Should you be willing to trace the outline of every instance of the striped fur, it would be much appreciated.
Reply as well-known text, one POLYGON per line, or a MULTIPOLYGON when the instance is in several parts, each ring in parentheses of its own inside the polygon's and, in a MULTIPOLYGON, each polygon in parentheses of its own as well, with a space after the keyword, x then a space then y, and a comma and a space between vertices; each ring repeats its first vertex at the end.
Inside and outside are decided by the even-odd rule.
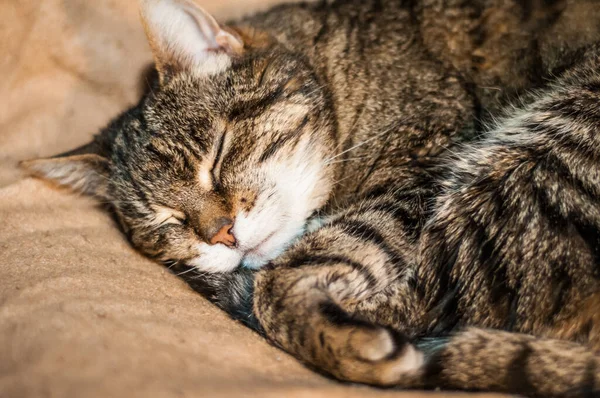
POLYGON ((531 396, 584 397, 600 396, 600 251, 600 49, 600 12, 593 1, 427 0, 345 0, 281 6, 222 28, 192 0, 143 0, 145 24, 156 58, 160 78, 137 106, 121 115, 87 147, 54 159, 29 162, 28 167, 38 174, 96 195, 110 203, 134 247, 182 272, 191 285, 231 314, 301 360, 340 379, 382 386, 497 391, 531 396), (208 243, 223 218, 235 220, 236 246, 208 243), (198 24, 203 29, 183 29, 181 36, 160 30, 174 22, 161 20, 156 5, 176 16, 179 24, 198 24), (518 95, 520 105, 506 108, 518 95), (181 17, 181 6, 194 18, 181 17))

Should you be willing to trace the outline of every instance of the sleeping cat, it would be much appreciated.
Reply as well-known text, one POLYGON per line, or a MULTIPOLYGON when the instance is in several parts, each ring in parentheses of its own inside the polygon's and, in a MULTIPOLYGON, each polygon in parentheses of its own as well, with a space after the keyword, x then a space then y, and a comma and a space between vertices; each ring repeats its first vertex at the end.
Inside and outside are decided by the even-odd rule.
POLYGON ((187 271, 188 281, 236 317, 260 331, 275 344, 309 364, 340 379, 382 386, 498 391, 534 396, 600 396, 600 295, 600 55, 600 12, 592 1, 537 1, 347 0, 281 6, 224 27, 192 0, 141 0, 142 18, 155 59, 158 78, 141 102, 115 120, 88 145, 54 158, 24 162, 33 173, 109 202, 131 244, 150 257, 187 271), (517 94, 522 104, 499 113, 517 94), (490 115, 496 120, 490 129, 482 124, 490 115))

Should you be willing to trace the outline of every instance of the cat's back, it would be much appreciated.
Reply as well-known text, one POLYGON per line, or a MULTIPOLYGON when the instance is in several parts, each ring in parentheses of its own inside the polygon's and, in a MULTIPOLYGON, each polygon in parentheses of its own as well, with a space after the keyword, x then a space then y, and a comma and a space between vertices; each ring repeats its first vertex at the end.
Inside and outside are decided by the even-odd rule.
MULTIPOLYGON (((257 14, 245 19, 242 23, 267 32, 295 50, 308 53, 327 43, 340 46, 342 50, 353 40, 362 42, 364 49, 401 39, 403 35, 416 29, 411 17, 411 2, 404 0, 336 0, 333 1, 303 2, 279 5, 263 13, 257 14)), ((347 47, 343 54, 350 57, 357 52, 347 47)))

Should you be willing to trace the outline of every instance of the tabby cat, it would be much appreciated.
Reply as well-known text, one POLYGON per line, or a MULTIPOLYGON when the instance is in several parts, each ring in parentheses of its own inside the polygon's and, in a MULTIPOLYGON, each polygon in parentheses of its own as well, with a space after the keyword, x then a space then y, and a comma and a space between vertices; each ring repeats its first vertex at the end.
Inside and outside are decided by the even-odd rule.
POLYGON ((118 117, 88 145, 58 157, 24 162, 33 173, 109 202, 130 242, 148 256, 187 272, 188 281, 230 313, 306 363, 339 379, 381 386, 495 391, 535 396, 600 396, 600 285, 600 45, 600 11, 593 0, 342 0, 280 6, 223 27, 194 0, 141 0, 142 17, 159 75, 139 104, 118 117))

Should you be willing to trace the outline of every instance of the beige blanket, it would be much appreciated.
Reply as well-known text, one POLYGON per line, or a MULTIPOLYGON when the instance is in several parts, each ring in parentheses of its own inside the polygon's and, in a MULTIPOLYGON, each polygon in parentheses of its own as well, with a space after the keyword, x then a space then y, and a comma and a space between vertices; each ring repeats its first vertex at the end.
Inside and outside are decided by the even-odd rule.
MULTIPOLYGON (((86 142, 103 124, 139 97, 139 72, 151 58, 138 20, 135 0, 4 0, 0 2, 0 320, 0 397, 43 397, 355 397, 416 396, 415 392, 403 393, 342 384, 313 373, 247 329, 228 318, 164 268, 141 257, 129 247, 110 218, 90 200, 21 176, 16 164, 18 160, 58 153, 86 142)), ((265 0, 206 0, 205 6, 219 17, 231 17, 274 2, 265 0)))

